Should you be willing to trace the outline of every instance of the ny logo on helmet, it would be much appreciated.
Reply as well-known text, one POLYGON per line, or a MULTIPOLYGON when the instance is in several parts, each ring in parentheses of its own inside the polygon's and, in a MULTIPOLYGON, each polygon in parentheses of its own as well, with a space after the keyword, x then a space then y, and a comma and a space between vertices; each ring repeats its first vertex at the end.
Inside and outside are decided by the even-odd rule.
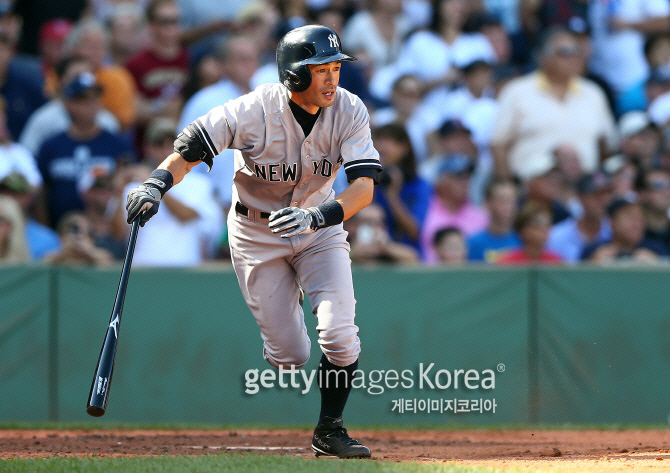
POLYGON ((329 42, 331 47, 336 48, 340 47, 339 46, 338 39, 336 35, 334 34, 330 34, 328 37, 329 42))

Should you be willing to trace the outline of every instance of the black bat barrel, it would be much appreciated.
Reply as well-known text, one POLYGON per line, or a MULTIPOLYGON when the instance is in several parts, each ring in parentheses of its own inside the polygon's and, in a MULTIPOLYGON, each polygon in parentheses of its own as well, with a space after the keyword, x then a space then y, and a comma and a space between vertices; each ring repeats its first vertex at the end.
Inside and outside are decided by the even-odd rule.
POLYGON ((128 247, 115 300, 114 305, 97 364, 88 399, 86 411, 89 415, 96 417, 103 416, 106 410, 114 365, 120 324, 129 276, 139 225, 140 216, 133 223, 129 240, 128 247))

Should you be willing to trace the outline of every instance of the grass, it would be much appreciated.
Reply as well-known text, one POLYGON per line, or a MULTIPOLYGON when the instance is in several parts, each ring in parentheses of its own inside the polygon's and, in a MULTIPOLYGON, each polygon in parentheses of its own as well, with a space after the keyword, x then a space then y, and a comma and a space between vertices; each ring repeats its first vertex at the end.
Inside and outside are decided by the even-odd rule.
POLYGON ((474 467, 465 467, 446 464, 412 463, 399 463, 368 460, 308 459, 285 456, 279 456, 243 454, 220 455, 185 457, 138 457, 100 458, 50 457, 42 459, 16 459, 0 461, 0 471, 10 473, 39 473, 43 472, 54 473, 64 472, 71 473, 112 473, 116 472, 131 473, 155 473, 246 472, 300 473, 317 471, 321 473, 397 473, 497 473, 503 470, 474 467))

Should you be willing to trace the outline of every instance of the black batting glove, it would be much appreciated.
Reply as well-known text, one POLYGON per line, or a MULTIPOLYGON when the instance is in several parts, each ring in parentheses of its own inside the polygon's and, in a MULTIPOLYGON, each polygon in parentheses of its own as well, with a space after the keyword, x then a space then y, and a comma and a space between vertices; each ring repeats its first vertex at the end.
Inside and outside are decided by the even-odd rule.
POLYGON ((126 208, 127 212, 127 221, 130 225, 141 213, 140 222, 140 226, 143 226, 151 217, 157 213, 162 195, 157 188, 146 184, 142 184, 139 186, 128 191, 126 208))
POLYGON ((140 214, 140 226, 143 226, 152 216, 156 214, 159 208, 161 197, 173 186, 173 176, 169 171, 162 169, 156 169, 144 183, 133 189, 128 192, 126 208, 127 212, 127 221, 130 225, 140 214))

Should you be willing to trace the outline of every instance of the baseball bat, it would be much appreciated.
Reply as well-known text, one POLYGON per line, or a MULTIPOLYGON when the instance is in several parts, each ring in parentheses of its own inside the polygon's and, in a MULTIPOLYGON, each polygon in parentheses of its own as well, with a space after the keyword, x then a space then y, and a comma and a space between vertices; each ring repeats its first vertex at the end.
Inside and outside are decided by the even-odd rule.
POLYGON ((139 226, 140 215, 133 222, 126 254, 110 320, 105 336, 98 360, 89 395, 86 411, 90 416, 99 417, 105 414, 113 372, 120 324, 125 297, 139 226))

